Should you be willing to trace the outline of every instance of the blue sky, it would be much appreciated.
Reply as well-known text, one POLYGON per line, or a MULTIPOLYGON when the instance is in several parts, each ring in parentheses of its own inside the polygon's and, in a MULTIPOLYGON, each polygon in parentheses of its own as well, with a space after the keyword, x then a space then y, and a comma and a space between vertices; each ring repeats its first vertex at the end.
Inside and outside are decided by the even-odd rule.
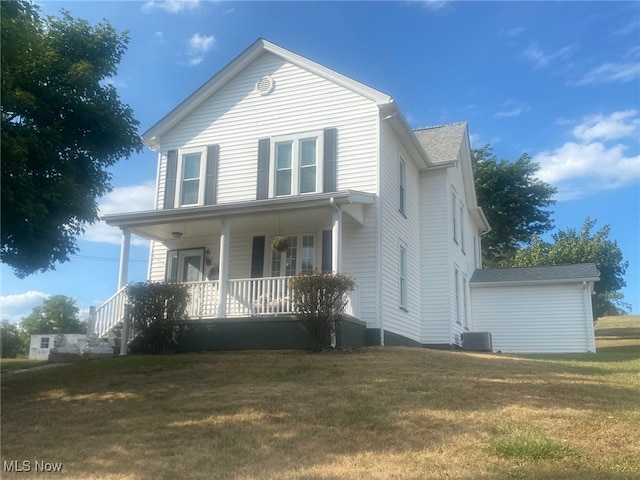
MULTIPOLYGON (((538 176, 558 187, 557 203, 553 209, 556 228, 580 227, 587 216, 598 220, 597 226, 611 225, 610 238, 615 239, 629 264, 624 294, 634 313, 640 313, 640 2, 324 2, 219 2, 160 0, 148 2, 38 2, 45 14, 57 15, 62 7, 94 24, 107 18, 118 31, 128 30, 131 39, 117 76, 112 79, 123 101, 132 107, 144 132, 260 36, 393 96, 413 128, 467 120, 474 148, 491 142, 497 156, 513 160, 526 151, 542 166, 538 176)), ((62 294, 75 298, 84 316, 90 305, 99 305, 117 290, 120 231, 100 224, 90 227, 79 242, 79 254, 53 271, 18 280, 5 265, 1 265, 1 316, 17 322, 49 295, 62 294)), ((146 148, 144 153, 120 162, 112 171, 114 191, 99 201, 103 214, 152 208, 157 156, 146 148)), ((148 249, 144 241, 136 239, 131 254, 129 281, 143 281, 146 277, 148 249)))

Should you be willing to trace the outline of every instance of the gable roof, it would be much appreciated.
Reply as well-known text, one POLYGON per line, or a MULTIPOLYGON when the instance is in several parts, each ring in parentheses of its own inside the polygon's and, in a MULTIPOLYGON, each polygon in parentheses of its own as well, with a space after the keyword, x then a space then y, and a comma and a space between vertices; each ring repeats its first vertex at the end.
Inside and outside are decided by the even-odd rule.
POLYGON ((599 281, 599 273, 594 263, 584 263, 582 264, 554 265, 530 267, 517 267, 497 269, 479 269, 475 271, 469 283, 475 286, 487 286, 501 284, 527 284, 536 283, 540 284, 563 283, 567 283, 587 281, 599 281))
POLYGON ((158 138, 191 113, 207 99, 231 80, 246 67, 263 53, 268 52, 278 56, 290 63, 305 69, 319 76, 353 91, 376 103, 379 107, 393 104, 393 97, 350 78, 313 61, 279 46, 264 39, 259 38, 239 55, 206 82, 164 117, 145 132, 142 136, 144 142, 154 148, 159 148, 158 138))
POLYGON ((458 159, 461 146, 467 126, 466 122, 452 123, 454 124, 441 125, 414 130, 415 135, 433 163, 435 164, 454 161, 458 159))

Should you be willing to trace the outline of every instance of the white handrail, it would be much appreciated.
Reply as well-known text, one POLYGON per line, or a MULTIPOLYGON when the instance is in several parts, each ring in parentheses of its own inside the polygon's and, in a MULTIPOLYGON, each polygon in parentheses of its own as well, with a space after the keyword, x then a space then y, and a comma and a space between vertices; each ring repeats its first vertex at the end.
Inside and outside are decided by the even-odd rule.
POLYGON ((95 333, 100 337, 107 333, 111 327, 119 322, 123 319, 124 311, 124 306, 126 302, 126 285, 113 295, 99 307, 95 310, 95 333))

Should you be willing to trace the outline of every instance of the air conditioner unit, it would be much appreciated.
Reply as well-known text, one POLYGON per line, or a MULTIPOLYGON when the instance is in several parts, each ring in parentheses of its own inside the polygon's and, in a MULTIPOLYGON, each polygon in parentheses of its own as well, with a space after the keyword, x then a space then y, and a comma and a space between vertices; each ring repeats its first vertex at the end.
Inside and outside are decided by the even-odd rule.
POLYGON ((490 332, 464 332, 461 336, 462 342, 462 346, 463 350, 477 351, 488 352, 492 352, 492 338, 490 332))

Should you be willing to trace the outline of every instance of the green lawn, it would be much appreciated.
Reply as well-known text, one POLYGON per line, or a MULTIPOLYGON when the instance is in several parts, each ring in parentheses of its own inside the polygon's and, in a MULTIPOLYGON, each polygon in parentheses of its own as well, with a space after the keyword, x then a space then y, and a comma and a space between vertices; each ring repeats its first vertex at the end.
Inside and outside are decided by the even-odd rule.
POLYGON ((38 366, 44 365, 48 362, 45 360, 30 360, 25 358, 7 359, 3 358, 0 362, 0 373, 12 372, 14 371, 32 368, 38 366))
MULTIPOLYGON (((18 374, 2 381, 2 460, 39 461, 63 463, 57 478, 84 479, 458 479, 462 480, 483 479, 639 479, 640 471, 640 317, 600 319, 596 328, 600 353, 579 355, 509 356, 406 348, 368 348, 353 352, 318 355, 289 351, 188 354, 171 356, 121 357, 18 374)), ((4 474, 2 478, 25 478, 25 473, 4 474)), ((38 478, 33 471, 26 478, 38 478)))

